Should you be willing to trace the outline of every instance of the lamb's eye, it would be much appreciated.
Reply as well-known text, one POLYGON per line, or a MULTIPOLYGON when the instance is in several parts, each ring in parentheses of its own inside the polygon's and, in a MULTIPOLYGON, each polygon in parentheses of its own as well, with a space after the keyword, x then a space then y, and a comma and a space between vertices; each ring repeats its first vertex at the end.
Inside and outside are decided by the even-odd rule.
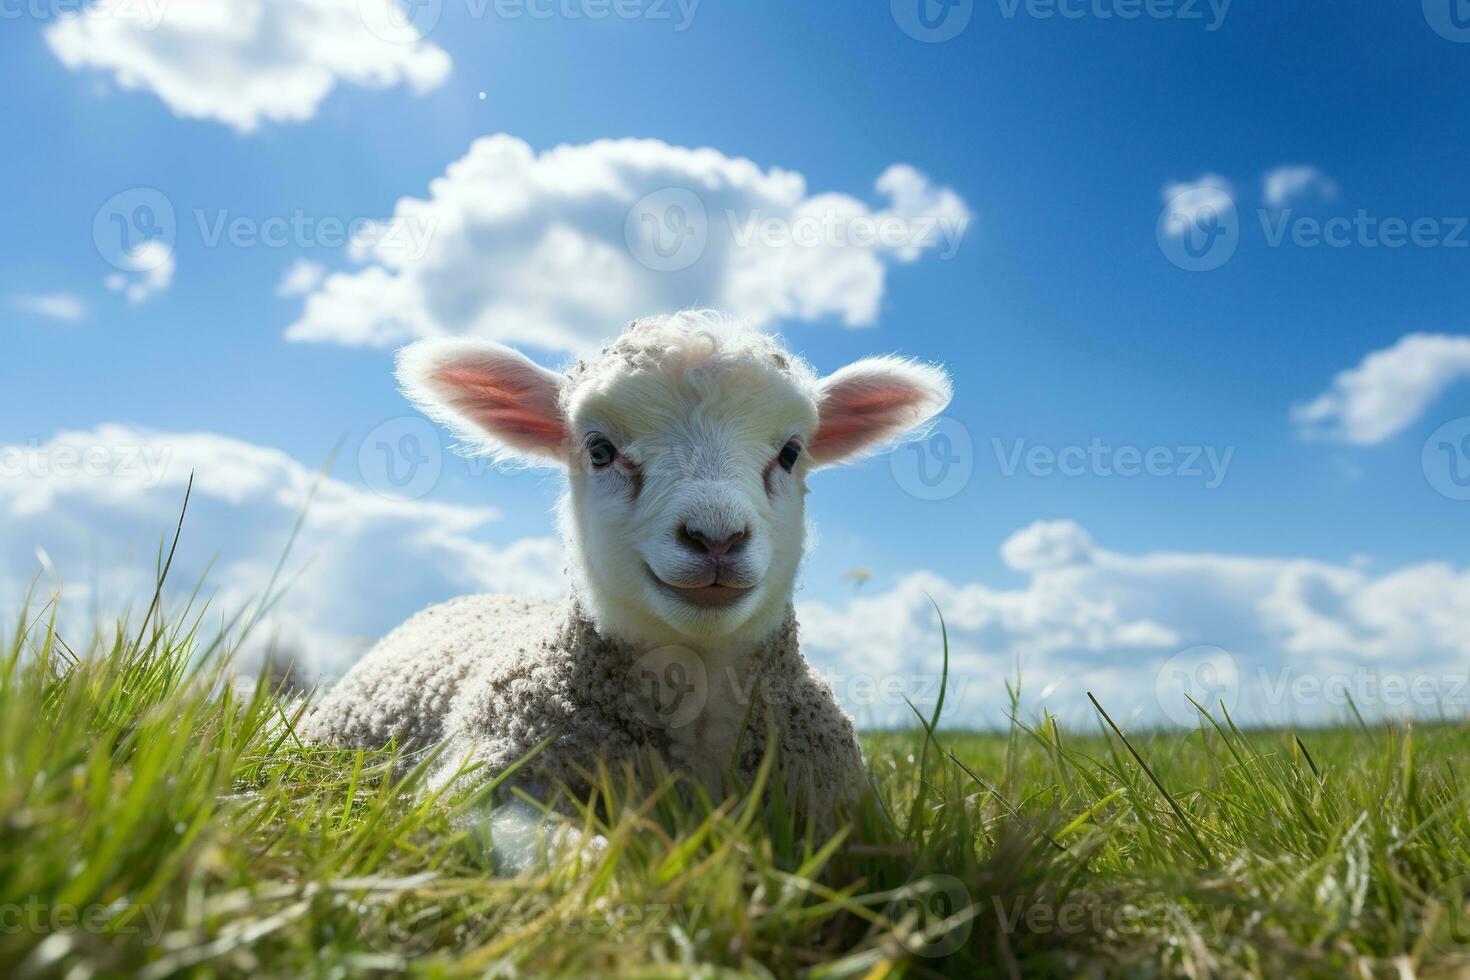
POLYGON ((617 450, 610 441, 602 437, 597 437, 589 442, 587 451, 590 461, 595 468, 603 468, 611 464, 618 456, 617 450))
POLYGON ((788 472, 792 471, 799 457, 801 450, 801 446, 798 440, 792 439, 783 447, 778 456, 778 461, 782 468, 788 472))

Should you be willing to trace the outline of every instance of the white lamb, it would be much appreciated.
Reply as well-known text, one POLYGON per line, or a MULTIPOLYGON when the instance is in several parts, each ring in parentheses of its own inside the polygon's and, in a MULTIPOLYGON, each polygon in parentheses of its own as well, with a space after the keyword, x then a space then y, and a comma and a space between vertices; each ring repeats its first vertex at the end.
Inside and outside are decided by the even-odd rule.
POLYGON ((862 760, 851 722, 801 655, 791 601, 803 548, 806 475, 812 469, 850 461, 905 434, 943 409, 951 397, 948 376, 939 368, 887 356, 859 361, 823 379, 769 336, 709 312, 637 320, 595 358, 554 374, 499 343, 465 339, 427 339, 400 352, 397 375, 407 396, 477 449, 498 459, 565 466, 569 481, 559 509, 572 596, 558 603, 496 595, 468 596, 426 609, 388 635, 336 685, 303 724, 307 737, 344 746, 446 742, 441 780, 472 758, 486 779, 552 739, 515 777, 518 784, 540 793, 562 784, 579 791, 600 757, 611 765, 650 752, 719 793, 730 774, 749 781, 774 730, 779 761, 793 790, 827 802, 859 786, 862 760))

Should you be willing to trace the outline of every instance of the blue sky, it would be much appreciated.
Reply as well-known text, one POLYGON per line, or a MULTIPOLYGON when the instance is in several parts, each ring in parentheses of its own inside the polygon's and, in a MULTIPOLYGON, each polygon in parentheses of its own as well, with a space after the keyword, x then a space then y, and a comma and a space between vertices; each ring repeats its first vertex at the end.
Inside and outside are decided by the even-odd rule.
MULTIPOLYGON (((920 595, 952 605, 965 674, 975 686, 958 702, 976 722, 996 720, 996 673, 1021 659, 1032 686, 1076 702, 1084 683, 1122 698, 1152 691, 1173 657, 1203 662, 1219 647, 1245 702, 1267 670, 1339 678, 1359 670, 1429 675, 1448 688, 1470 666, 1469 502, 1438 491, 1470 414, 1465 84, 1470 43, 1437 5, 1161 2, 1126 20, 1129 0, 1062 4, 1077 17, 1040 16, 1056 6, 1007 0, 958 4, 942 43, 913 37, 906 1, 841 6, 705 0, 684 5, 627 0, 637 16, 594 18, 598 0, 518 5, 441 0, 385 41, 359 17, 375 0, 307 17, 299 0, 115 0, 83 22, 57 0, 2 5, 0 72, 18 93, 1 107, 0 179, 12 234, 0 239, 0 309, 18 355, 5 373, 0 444, 175 448, 224 472, 207 486, 185 570, 200 574, 213 554, 222 596, 243 600, 282 539, 303 473, 342 446, 332 472, 345 523, 316 527, 304 542, 301 596, 284 605, 290 641, 329 669, 421 605, 473 588, 551 587, 554 479, 486 471, 436 451, 440 475, 407 501, 386 501, 363 439, 417 433, 389 377, 392 349, 413 333, 362 345, 313 304, 340 273, 361 308, 386 303, 361 282, 383 259, 348 254, 320 222, 389 219, 489 135, 535 160, 559 145, 576 148, 577 173, 596 171, 603 139, 652 139, 660 184, 682 187, 680 147, 802 175, 805 190, 882 212, 891 202, 874 184, 896 163, 909 166, 932 203, 943 191, 969 218, 952 256, 875 254, 857 271, 870 311, 852 314, 843 289, 812 292, 807 275, 772 298, 757 285, 737 294, 749 310, 825 372, 869 353, 898 351, 947 363, 957 389, 948 416, 972 441, 972 476, 940 501, 909 494, 884 456, 851 471, 819 475, 809 504, 819 535, 800 594, 813 656, 834 671, 915 676, 934 670, 935 628, 920 595), (1008 473, 1004 455, 1094 443, 1168 451, 1172 466, 1199 450, 1229 459, 1217 487, 1202 476, 1008 473), (125 220, 136 218, 140 187, 159 192, 176 216, 163 270, 119 270, 93 230, 121 193, 125 220), (1191 273, 1172 264, 1180 239, 1163 230, 1171 207, 1202 235, 1227 207, 1239 244, 1219 268, 1191 273), (220 220, 311 219, 281 245, 211 242, 220 220), (1336 246, 1308 243, 1315 224, 1362 214, 1374 224, 1336 246), (1386 247, 1384 220, 1421 221, 1421 244, 1386 247), (297 295, 278 295, 289 270, 302 274, 297 295), (873 577, 858 588, 843 576, 854 567, 873 577)), ((76 591, 126 594, 145 569, 181 487, 161 478, 71 480, 53 464, 26 463, 0 494, 0 584, 30 577, 40 548, 76 591)), ((598 241, 608 215, 532 195, 524 228, 432 236, 441 253, 418 281, 433 329, 494 331, 478 319, 530 274, 617 311, 597 263, 495 272, 558 220, 598 241)), ((719 304, 729 279, 704 255, 692 268, 639 275, 631 298, 719 304)), ((517 306, 558 322, 545 337, 591 337, 562 296, 517 306)), ((548 364, 569 355, 525 325, 503 335, 548 364)), ((1322 705, 1274 700, 1274 714, 1313 714, 1322 705)))

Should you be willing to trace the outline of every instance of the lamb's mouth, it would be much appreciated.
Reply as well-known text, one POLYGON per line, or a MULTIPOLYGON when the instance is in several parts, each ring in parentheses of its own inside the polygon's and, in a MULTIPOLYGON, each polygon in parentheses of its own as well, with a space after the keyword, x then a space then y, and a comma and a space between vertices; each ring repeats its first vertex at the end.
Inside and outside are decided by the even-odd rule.
POLYGON ((717 580, 709 585, 698 587, 675 586, 662 579, 649 567, 649 576, 661 590, 687 603, 704 608, 720 608, 734 605, 753 591, 754 586, 743 587, 724 584, 717 580))

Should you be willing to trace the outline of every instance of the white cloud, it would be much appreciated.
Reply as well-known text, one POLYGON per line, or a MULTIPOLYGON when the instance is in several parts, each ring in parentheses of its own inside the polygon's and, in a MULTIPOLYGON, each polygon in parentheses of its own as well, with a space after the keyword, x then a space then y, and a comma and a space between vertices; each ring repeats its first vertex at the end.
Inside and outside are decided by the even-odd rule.
POLYGON ((170 245, 158 238, 144 243, 133 252, 120 257, 117 262, 127 262, 128 268, 108 275, 104 281, 105 287, 111 291, 122 293, 131 304, 138 305, 167 289, 171 284, 176 268, 174 253, 170 245))
POLYGON ((1281 166, 1268 172, 1263 178, 1263 190, 1266 203, 1272 207, 1282 207, 1299 198, 1313 194, 1330 201, 1337 196, 1337 185, 1317 168, 1309 165, 1281 166))
MULTIPOLYGON (((1260 721, 1323 718, 1346 706, 1311 691, 1283 693, 1282 686, 1301 676, 1346 682, 1364 712, 1437 709, 1431 699, 1410 704, 1371 679, 1430 679, 1453 708, 1470 713, 1470 571, 1430 562, 1374 576, 1360 559, 1341 565, 1304 558, 1270 558, 1209 553, 1124 553, 1103 549, 1074 521, 1039 522, 1017 532, 1002 545, 1001 555, 1028 580, 1016 589, 954 583, 928 572, 910 574, 887 592, 853 599, 840 606, 810 601, 798 605, 808 657, 837 682, 839 693, 867 692, 852 677, 901 678, 903 688, 924 697, 941 664, 942 648, 933 597, 948 624, 952 680, 947 718, 972 724, 1002 722, 1005 696, 1001 681, 1018 668, 1032 692, 1048 687, 1047 704, 1077 723, 1089 717, 1085 691, 1095 691, 1116 717, 1188 720, 1188 704, 1156 695, 1156 685, 1168 686, 1163 671, 1177 653, 1202 644, 1222 647, 1240 681, 1233 697, 1238 716, 1260 721)), ((868 704, 849 696, 853 711, 880 723, 909 723, 911 711, 893 698, 868 704)))
POLYGON ((1428 407, 1454 383, 1470 376, 1470 336, 1417 333, 1405 336, 1391 347, 1370 353, 1355 367, 1338 373, 1329 389, 1309 402, 1292 407, 1292 417, 1302 437, 1365 445, 1380 444, 1414 424, 1428 407))
POLYGON ((62 321, 71 322, 79 321, 87 315, 88 309, 87 305, 81 298, 65 293, 54 293, 50 294, 26 294, 14 296, 11 301, 11 308, 24 314, 62 321))
POLYGON ((1036 572, 1090 563, 1094 547, 1090 534, 1075 522, 1066 520, 1054 521, 1039 521, 1014 534, 1004 542, 1000 555, 1009 567, 1021 572, 1036 572))
POLYGON ((1165 233, 1173 237, 1181 237, 1189 230, 1207 224, 1206 218, 1211 214, 1222 216, 1234 212, 1233 190, 1229 182, 1219 175, 1207 173, 1195 181, 1169 184, 1164 187, 1162 194, 1163 199, 1169 206, 1169 213, 1172 220, 1166 224, 1165 233))
MULTIPOLYGON (((190 473, 194 474, 193 494, 171 580, 176 595, 187 595, 218 555, 225 561, 209 573, 204 594, 217 593, 214 610, 221 618, 261 595, 319 474, 280 451, 209 433, 168 433, 106 423, 90 431, 61 432, 44 444, 0 446, 0 583, 6 596, 18 597, 37 568, 37 548, 65 580, 66 607, 86 611, 97 601, 105 611, 137 610, 151 596, 155 551, 161 534, 172 530, 190 473)), ((258 638, 274 638, 311 670, 341 671, 374 639, 427 603, 480 590, 554 596, 563 592, 560 545, 548 538, 526 538, 500 548, 483 541, 481 532, 498 516, 493 509, 383 497, 337 478, 322 477, 286 573, 293 581, 258 638)))
POLYGON ((98 0, 79 14, 58 19, 44 34, 55 55, 70 69, 93 68, 112 72, 119 87, 152 90, 177 116, 219 120, 242 132, 254 131, 262 121, 298 122, 310 119, 339 81, 379 89, 404 84, 419 93, 437 87, 448 75, 452 62, 443 50, 424 41, 387 0, 98 0))
POLYGON ((562 350, 578 350, 634 316, 700 305, 718 306, 762 326, 778 319, 839 319, 848 326, 871 325, 878 315, 888 262, 912 262, 925 252, 952 254, 970 218, 964 202, 952 191, 935 186, 914 168, 897 164, 880 175, 875 190, 890 202, 878 210, 844 193, 809 195, 802 175, 727 156, 713 149, 688 149, 653 140, 619 140, 560 146, 537 155, 524 141, 503 134, 482 138, 430 185, 428 199, 402 198, 388 226, 419 234, 387 234, 353 256, 368 265, 358 273, 332 275, 307 301, 301 317, 286 331, 290 340, 383 346, 437 333, 468 334, 562 350))
POLYGON ((283 275, 276 289, 277 296, 288 297, 309 294, 318 288, 326 274, 322 264, 302 259, 294 262, 283 275))

